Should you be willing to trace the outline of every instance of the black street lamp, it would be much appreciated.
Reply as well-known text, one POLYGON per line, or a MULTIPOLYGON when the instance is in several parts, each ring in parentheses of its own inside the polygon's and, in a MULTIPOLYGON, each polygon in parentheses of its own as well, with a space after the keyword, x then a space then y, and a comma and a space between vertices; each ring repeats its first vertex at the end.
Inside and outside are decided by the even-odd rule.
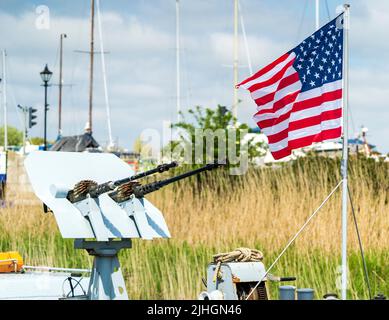
POLYGON ((40 72, 40 76, 41 76, 43 82, 44 82, 43 86, 45 87, 45 98, 44 117, 44 149, 46 152, 47 148, 47 112, 48 108, 47 97, 47 93, 48 83, 50 80, 53 73, 49 70, 47 64, 46 65, 43 71, 40 72))

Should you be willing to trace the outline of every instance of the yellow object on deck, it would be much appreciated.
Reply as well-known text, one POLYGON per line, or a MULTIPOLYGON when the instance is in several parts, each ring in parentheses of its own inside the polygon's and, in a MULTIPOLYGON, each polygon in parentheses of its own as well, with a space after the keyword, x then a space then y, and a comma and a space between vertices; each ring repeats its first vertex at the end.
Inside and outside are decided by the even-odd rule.
POLYGON ((19 252, 15 251, 12 251, 8 252, 0 252, 0 273, 3 273, 18 272, 22 269, 23 265, 23 260, 19 252))

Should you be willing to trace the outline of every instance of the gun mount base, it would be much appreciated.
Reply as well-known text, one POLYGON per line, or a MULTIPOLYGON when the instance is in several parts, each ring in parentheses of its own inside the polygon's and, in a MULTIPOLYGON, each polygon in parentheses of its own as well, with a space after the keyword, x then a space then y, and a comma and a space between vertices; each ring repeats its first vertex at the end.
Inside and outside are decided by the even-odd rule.
POLYGON ((127 248, 131 248, 131 239, 124 239, 120 241, 112 241, 112 240, 104 242, 98 241, 88 241, 81 239, 76 239, 74 246, 77 249, 83 249, 87 250, 88 254, 94 257, 93 267, 88 289, 87 298, 89 300, 128 300, 128 297, 123 276, 118 258, 118 252, 122 249, 127 248))

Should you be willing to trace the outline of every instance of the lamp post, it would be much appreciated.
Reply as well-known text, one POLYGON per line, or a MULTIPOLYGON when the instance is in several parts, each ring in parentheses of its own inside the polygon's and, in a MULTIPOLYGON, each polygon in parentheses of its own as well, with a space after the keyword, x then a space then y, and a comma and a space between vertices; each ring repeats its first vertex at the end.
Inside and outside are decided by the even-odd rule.
POLYGON ((52 74, 52 73, 48 68, 47 63, 43 71, 40 72, 40 76, 41 76, 43 83, 44 88, 45 86, 45 95, 44 114, 44 149, 46 152, 47 148, 47 112, 48 108, 47 97, 47 89, 49 85, 48 82, 50 81, 52 74))

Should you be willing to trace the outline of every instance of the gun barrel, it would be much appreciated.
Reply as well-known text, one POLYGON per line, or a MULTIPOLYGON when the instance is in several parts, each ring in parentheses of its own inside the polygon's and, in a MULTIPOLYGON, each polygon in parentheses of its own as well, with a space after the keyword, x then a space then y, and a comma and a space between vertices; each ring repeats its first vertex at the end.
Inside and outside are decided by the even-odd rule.
POLYGON ((161 173, 169 170, 170 169, 178 166, 178 163, 175 161, 172 162, 167 164, 163 164, 159 165, 156 168, 137 174, 130 177, 115 181, 114 183, 116 186, 145 177, 151 175, 155 173, 161 173))
POLYGON ((189 177, 200 173, 206 171, 215 169, 225 164, 218 163, 214 162, 216 163, 208 164, 205 166, 182 174, 174 177, 159 181, 154 182, 146 185, 134 187, 133 192, 135 196, 135 197, 140 198, 149 193, 156 191, 165 186, 178 181, 189 177))
POLYGON ((119 180, 106 182, 98 185, 95 183, 90 185, 89 187, 83 188, 81 192, 78 192, 77 187, 78 185, 83 183, 83 181, 76 185, 74 189, 69 191, 68 195, 68 199, 72 202, 77 202, 82 200, 86 198, 88 194, 93 198, 97 198, 101 194, 115 190, 118 187, 122 185, 141 178, 151 175, 155 173, 161 173, 169 170, 170 169, 178 166, 178 163, 176 161, 166 164, 162 164, 153 169, 119 180))

